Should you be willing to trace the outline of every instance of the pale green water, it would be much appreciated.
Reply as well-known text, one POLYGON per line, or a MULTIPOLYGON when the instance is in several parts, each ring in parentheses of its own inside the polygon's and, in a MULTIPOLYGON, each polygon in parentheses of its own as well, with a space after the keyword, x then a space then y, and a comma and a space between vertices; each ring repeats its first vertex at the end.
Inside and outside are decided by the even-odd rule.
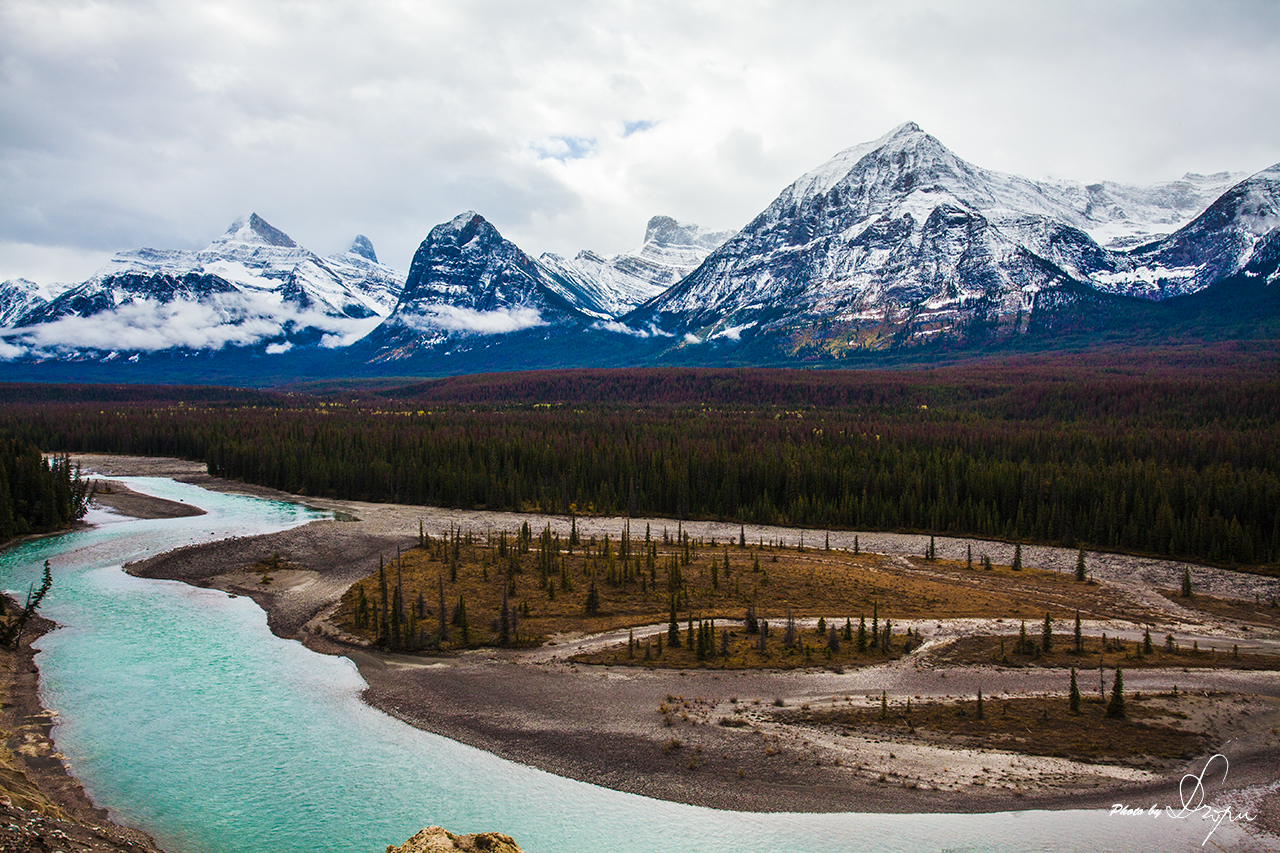
MULTIPOLYGON (((45 703, 61 715, 54 737, 92 797, 122 821, 146 829, 171 853, 293 853, 297 851, 379 851, 434 823, 458 832, 496 830, 512 834, 528 853, 571 851, 1172 851, 1200 849, 1208 826, 1197 820, 1114 817, 1103 811, 1001 813, 990 815, 750 814, 723 812, 650 800, 556 777, 408 727, 360 703, 361 678, 349 660, 317 655, 269 633, 264 613, 249 600, 169 582, 140 580, 122 572, 122 563, 193 542, 285 529, 315 516, 297 506, 213 493, 163 479, 133 478, 129 484, 140 491, 197 504, 210 512, 195 518, 145 521, 95 514, 96 529, 28 543, 0 554, 0 587, 23 593, 49 557, 56 581, 42 611, 65 627, 43 638, 39 658, 45 703)), ((1212 840, 1227 850, 1251 849, 1241 829, 1224 823, 1212 840)))

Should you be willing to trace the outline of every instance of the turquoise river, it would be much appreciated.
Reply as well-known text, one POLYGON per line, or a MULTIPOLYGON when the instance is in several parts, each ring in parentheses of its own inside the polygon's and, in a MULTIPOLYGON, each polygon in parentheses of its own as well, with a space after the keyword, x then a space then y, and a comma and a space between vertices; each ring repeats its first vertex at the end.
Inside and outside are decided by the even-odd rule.
POLYGON ((89 528, 23 543, 0 553, 0 586, 21 596, 50 559, 55 581, 42 612, 63 626, 38 642, 43 702, 59 714, 53 736, 94 802, 109 809, 116 821, 143 828, 169 853, 377 852, 434 823, 458 832, 497 830, 512 835, 528 853, 663 851, 1163 851, 1258 848, 1241 827, 1225 822, 1204 846, 1208 824, 1198 819, 1114 817, 1106 810, 929 815, 734 813, 657 801, 560 778, 410 727, 360 702, 362 679, 349 659, 318 655, 268 632, 265 615, 251 600, 177 583, 133 578, 121 565, 184 545, 282 530, 319 516, 298 505, 216 493, 161 478, 124 478, 134 490, 199 505, 209 514, 182 519, 134 520, 94 510, 89 528))

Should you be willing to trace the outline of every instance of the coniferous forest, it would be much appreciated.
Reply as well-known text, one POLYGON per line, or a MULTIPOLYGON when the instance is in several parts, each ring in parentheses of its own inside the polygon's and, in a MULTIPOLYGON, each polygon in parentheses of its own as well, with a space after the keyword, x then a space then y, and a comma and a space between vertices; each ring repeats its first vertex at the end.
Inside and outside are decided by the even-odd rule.
POLYGON ((745 369, 682 369, 539 371, 415 382, 339 383, 280 391, 134 386, 10 385, 0 389, 11 402, 0 415, 0 435, 54 452, 102 452, 174 456, 207 462, 209 473, 302 494, 463 508, 589 514, 637 514, 833 528, 902 530, 1008 539, 1180 557, 1226 565, 1263 566, 1280 562, 1280 356, 1226 347, 1193 351, 1036 355, 909 371, 812 371, 745 369))
POLYGON ((22 440, 0 437, 0 544, 16 535, 48 532, 67 527, 70 523, 83 517, 91 497, 88 481, 83 479, 65 456, 45 458, 37 447, 22 440))

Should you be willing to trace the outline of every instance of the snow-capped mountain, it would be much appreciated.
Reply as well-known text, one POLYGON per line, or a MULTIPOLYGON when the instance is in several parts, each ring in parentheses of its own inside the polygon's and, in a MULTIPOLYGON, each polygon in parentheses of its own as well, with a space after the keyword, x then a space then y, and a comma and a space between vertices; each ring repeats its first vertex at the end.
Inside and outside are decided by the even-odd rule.
POLYGON ((652 325, 685 334, 687 340, 739 339, 745 334, 780 333, 806 345, 818 334, 829 352, 935 337, 1023 331, 1043 294, 1054 292, 1044 305, 1059 306, 1093 292, 1160 298, 1190 292, 1241 268, 1276 208, 1269 171, 1242 182, 1202 214, 1199 205, 1225 175, 1143 189, 1111 184, 1042 183, 969 165, 911 122, 877 140, 847 149, 787 187, 758 217, 713 253, 688 278, 624 318, 633 326, 652 325), (1127 252, 1104 248, 1091 234, 1151 233, 1177 226, 1181 229, 1164 239, 1127 252))
POLYGON ((569 323, 589 323, 599 317, 594 300, 578 292, 578 285, 524 253, 475 211, 468 211, 432 229, 415 253, 404 289, 393 313, 365 339, 376 361, 394 361, 446 346, 483 346, 482 340, 488 336, 569 323))
POLYGON ((20 299, 4 300, 7 346, 21 348, 33 355, 95 357, 94 353, 146 352, 169 349, 216 350, 228 344, 240 346, 264 345, 268 352, 282 352, 297 343, 319 343, 323 346, 347 345, 363 336, 392 310, 402 287, 403 275, 379 263, 367 238, 357 237, 350 251, 324 259, 305 249, 254 213, 236 220, 226 232, 200 251, 139 249, 119 253, 95 276, 49 299, 31 299, 22 310, 15 307, 20 299))
POLYGON ((345 253, 322 259, 252 213, 200 251, 140 249, 118 254, 106 268, 78 286, 41 287, 20 278, 0 284, 0 361, 133 361, 148 353, 180 355, 238 347, 246 355, 223 373, 295 347, 313 375, 387 370, 429 373, 593 365, 750 363, 838 357, 935 341, 954 347, 986 346, 1022 335, 1050 347, 1059 336, 1136 335, 1159 341, 1167 334, 1274 337, 1280 330, 1280 164, 1248 177, 1219 172, 1143 187, 1107 182, 1035 181, 969 164, 911 122, 878 139, 847 149, 793 183, 739 233, 716 232, 661 216, 650 219, 641 248, 619 255, 529 256, 471 210, 433 228, 417 250, 407 277, 380 263, 370 241, 358 236, 345 253))
POLYGON ((670 288, 695 269, 711 251, 717 248, 733 235, 734 231, 714 231, 695 224, 681 223, 668 216, 654 216, 648 222, 643 243, 637 250, 608 257, 586 250, 569 259, 553 254, 543 254, 539 259, 542 264, 577 285, 577 294, 586 299, 588 309, 605 318, 619 317, 670 288))
POLYGON ((46 304, 64 290, 64 286, 45 287, 24 278, 18 278, 0 282, 0 328, 15 325, 22 316, 46 304))
POLYGON ((1162 299, 1197 292, 1245 268, 1261 241, 1280 227, 1280 163, 1239 182, 1214 201, 1204 213, 1166 239, 1144 245, 1120 257, 1113 271, 1100 271, 1090 276, 1092 285, 1101 291, 1153 299, 1162 299))

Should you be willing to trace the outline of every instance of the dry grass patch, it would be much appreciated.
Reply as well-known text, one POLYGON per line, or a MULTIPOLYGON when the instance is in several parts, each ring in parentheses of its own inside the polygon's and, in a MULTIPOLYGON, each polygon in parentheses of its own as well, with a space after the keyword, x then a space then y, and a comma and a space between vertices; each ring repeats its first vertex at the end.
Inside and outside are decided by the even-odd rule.
MULTIPOLYGON (((796 619, 858 620, 878 609, 882 619, 981 617, 1040 619, 1047 610, 1062 619, 1080 608, 1099 616, 1119 615, 1126 604, 1115 592, 1099 585, 1075 583, 1069 576, 1030 568, 1015 572, 1005 565, 983 569, 977 557, 971 569, 962 562, 895 557, 763 544, 689 540, 668 529, 625 539, 574 543, 553 534, 532 532, 459 532, 443 538, 423 537, 423 544, 400 555, 387 554, 384 570, 351 586, 334 619, 347 632, 400 650, 445 649, 501 644, 504 589, 510 614, 507 645, 536 644, 557 633, 594 633, 668 621, 673 598, 682 627, 689 617, 741 624, 749 607, 777 628, 790 612, 796 619), (445 637, 439 637, 443 599, 445 637), (465 639, 458 613, 465 608, 465 639)), ((776 653, 767 665, 778 665, 776 653)))
POLYGON ((927 701, 908 703, 902 700, 887 703, 887 712, 881 712, 880 700, 872 698, 866 706, 820 710, 784 712, 779 718, 793 724, 833 726, 848 732, 909 739, 974 748, 1006 750, 1025 754, 1070 758, 1075 760, 1143 765, 1151 762, 1195 758, 1209 740, 1205 732, 1185 730, 1169 706, 1177 707, 1177 696, 1134 695, 1126 699, 1127 718, 1107 719, 1104 704, 1096 698, 1083 700, 1079 714, 1071 713, 1066 696, 1046 697, 986 698, 979 717, 977 699, 957 702, 927 701))
POLYGON ((1161 594, 1178 605, 1193 611, 1197 610, 1219 619, 1228 619, 1253 625, 1280 629, 1280 601, 1275 598, 1259 598, 1255 601, 1220 598, 1195 592, 1190 598, 1181 596, 1177 590, 1160 590, 1161 594))
MULTIPOLYGON (((1082 651, 1074 651, 1073 636, 1058 636, 1050 652, 1018 652, 1018 635, 987 635, 964 637, 929 650, 930 657, 937 664, 954 666, 999 664, 1007 666, 1033 666, 1084 670, 1120 666, 1124 669, 1176 668, 1206 668, 1244 670, 1280 670, 1280 656, 1199 650, 1176 641, 1172 651, 1164 645, 1165 639, 1153 637, 1152 652, 1144 654, 1142 641, 1125 641, 1108 638, 1105 647, 1100 636, 1083 636, 1082 651)), ((1031 634, 1032 626, 1028 624, 1029 638, 1039 639, 1039 630, 1031 634)))

